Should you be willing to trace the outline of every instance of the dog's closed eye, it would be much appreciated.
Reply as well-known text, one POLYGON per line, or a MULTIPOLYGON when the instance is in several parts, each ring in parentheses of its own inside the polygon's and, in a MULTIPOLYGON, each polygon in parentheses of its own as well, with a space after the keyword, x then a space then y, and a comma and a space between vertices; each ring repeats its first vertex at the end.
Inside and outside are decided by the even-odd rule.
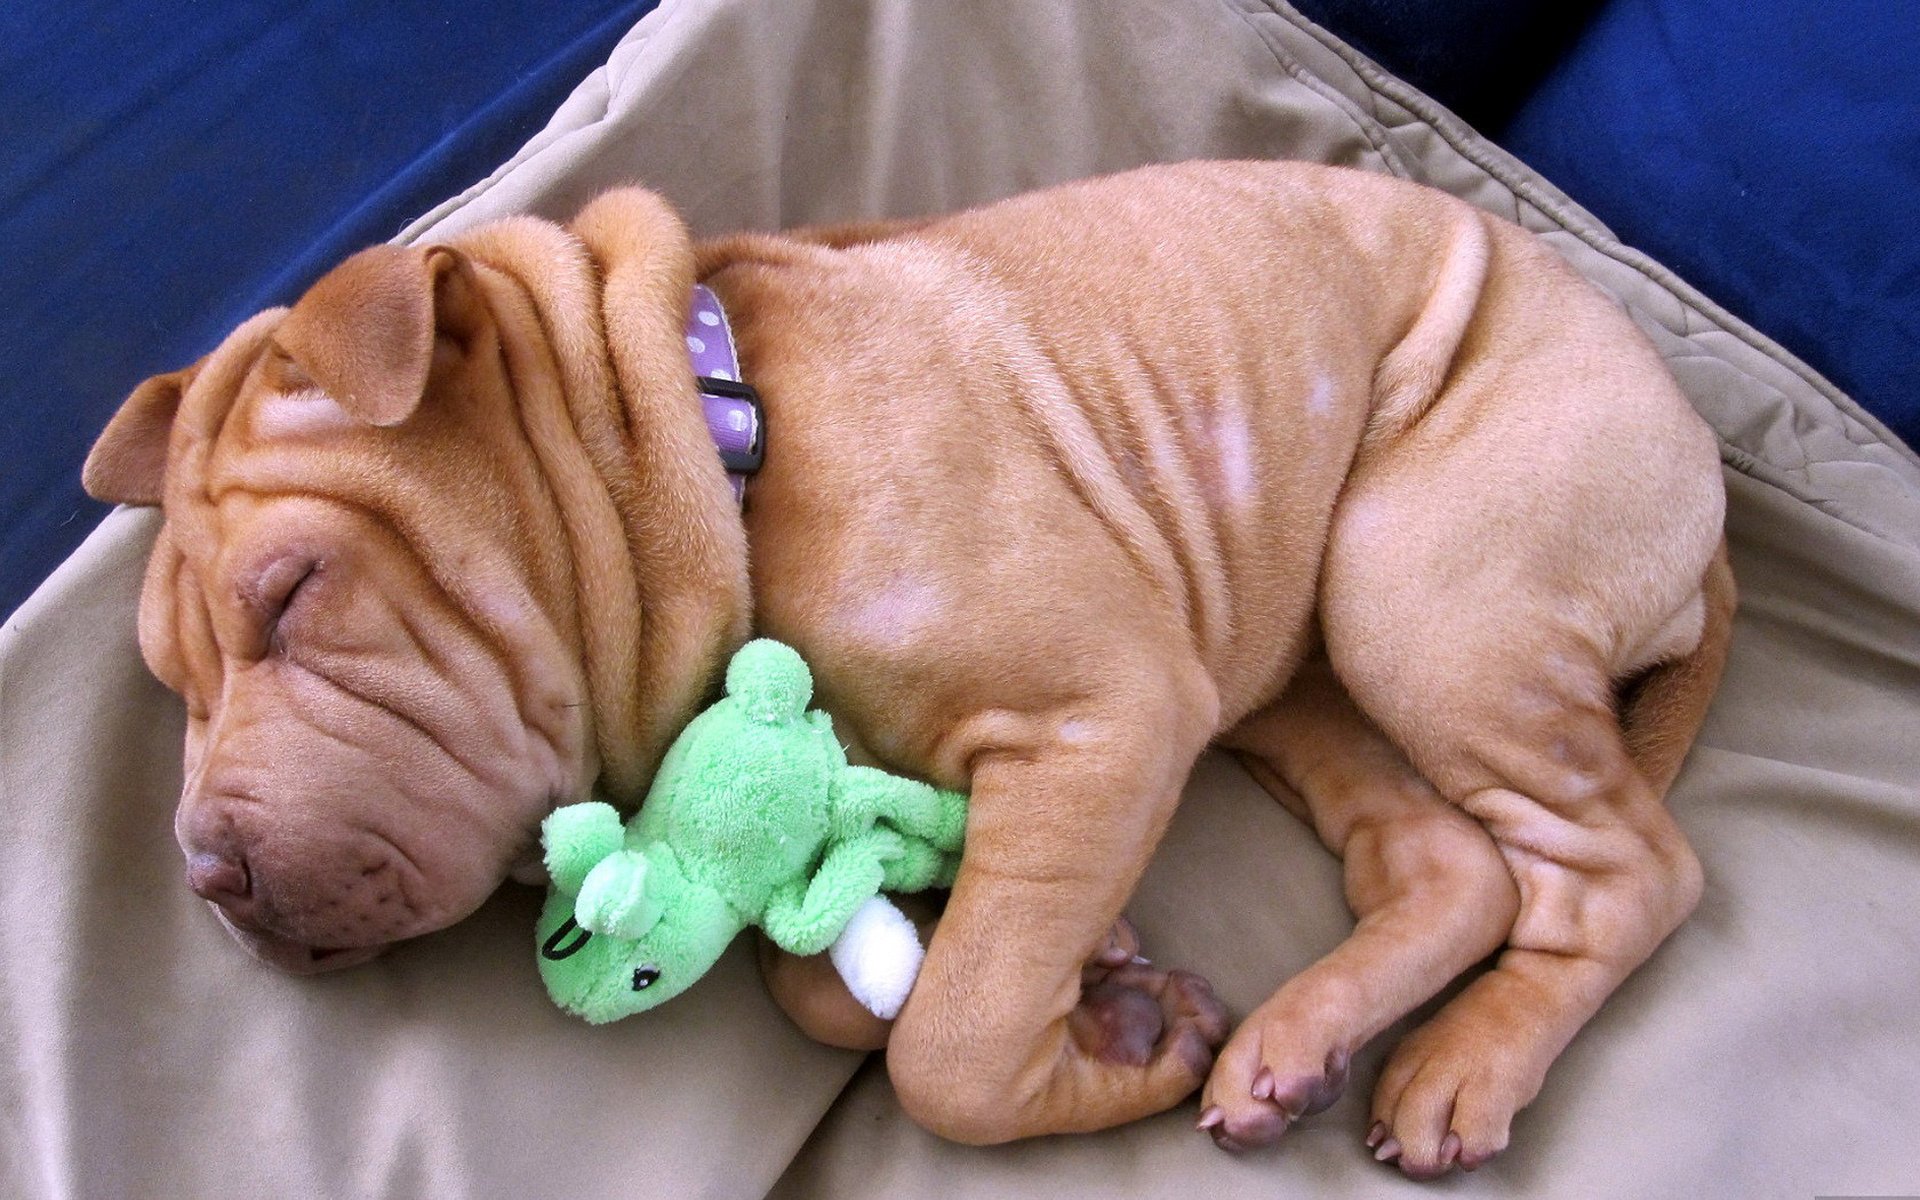
POLYGON ((291 555, 275 560, 255 577, 250 586, 243 588, 243 599, 259 620, 263 645, 272 649, 280 644, 283 620, 302 592, 323 573, 326 564, 320 559, 305 555, 291 555))

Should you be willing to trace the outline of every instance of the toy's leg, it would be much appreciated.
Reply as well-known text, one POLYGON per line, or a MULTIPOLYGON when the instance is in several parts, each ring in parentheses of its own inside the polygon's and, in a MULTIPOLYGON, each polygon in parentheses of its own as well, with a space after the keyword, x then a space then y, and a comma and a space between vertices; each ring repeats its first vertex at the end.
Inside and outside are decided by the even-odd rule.
MULTIPOLYGON (((864 1051, 884 1049, 889 1039, 893 1022, 876 1016, 854 997, 827 953, 801 957, 782 950, 763 931, 756 937, 761 973, 775 1002, 804 1034, 825 1045, 864 1051)), ((922 947, 929 940, 937 918, 937 908, 920 895, 901 896, 895 903, 914 924, 922 947)))
POLYGON ((952 875, 949 865, 957 856, 945 854, 930 843, 917 837, 903 836, 899 854, 885 862, 882 890, 897 893, 911 893, 951 883, 952 875))
POLYGON ((1223 1148, 1235 1150, 1273 1143, 1297 1120, 1331 1105, 1343 1089, 1351 1056, 1368 1040, 1502 944, 1518 909, 1518 894, 1495 843, 1473 819, 1445 802, 1347 698, 1323 657, 1305 664, 1280 702, 1245 722, 1224 741, 1260 780, 1344 860, 1346 895, 1358 923, 1347 941, 1292 979, 1239 1025, 1220 1055, 1201 1098, 1202 1124, 1223 1148))
POLYGON ((855 838, 831 845, 811 881, 795 884, 776 895, 765 916, 764 927, 769 937, 782 948, 799 955, 820 954, 836 939, 862 904, 878 893, 885 876, 885 864, 903 853, 904 839, 895 831, 879 827, 855 838))
POLYGON ((923 945, 912 923, 888 898, 876 894, 862 904, 829 949, 830 960, 854 997, 876 1016, 889 1020, 897 1016, 915 980, 923 955, 923 945))
POLYGON ((1200 1084, 1226 1028, 1225 1012, 1199 977, 1132 966, 1113 968, 1091 986, 1083 985, 1082 966, 1106 938, 1164 830, 1195 758, 1213 732, 1216 703, 1206 684, 1170 687, 1165 679, 1111 680, 1112 710, 1074 714, 1073 735, 1033 752, 980 755, 973 773, 965 852, 951 898, 889 1045, 888 1067, 903 1106, 920 1124, 945 1137, 974 1144, 1111 1126, 1172 1107, 1200 1084))

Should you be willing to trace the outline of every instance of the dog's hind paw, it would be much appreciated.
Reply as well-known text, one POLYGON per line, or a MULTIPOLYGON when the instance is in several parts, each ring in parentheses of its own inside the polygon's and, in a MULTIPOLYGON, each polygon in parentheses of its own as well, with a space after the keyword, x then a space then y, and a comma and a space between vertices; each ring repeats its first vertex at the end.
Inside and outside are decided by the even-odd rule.
POLYGON ((1457 1166, 1470 1172, 1507 1148, 1512 1117, 1537 1089, 1544 1065, 1529 1058, 1526 1047, 1500 1029, 1480 1026, 1444 1009, 1441 1014, 1403 1039, 1388 1059, 1373 1096, 1373 1122, 1366 1140, 1377 1160, 1394 1163, 1409 1179, 1426 1180, 1440 1177, 1457 1166))
POLYGON ((1202 1096, 1202 1113, 1196 1128, 1208 1132, 1220 1148, 1236 1152, 1273 1145, 1296 1121, 1329 1108, 1342 1094, 1347 1083, 1351 1055, 1346 1046, 1339 1044, 1316 1059, 1289 1052, 1297 1049, 1271 1032, 1244 1026, 1221 1054, 1202 1096))

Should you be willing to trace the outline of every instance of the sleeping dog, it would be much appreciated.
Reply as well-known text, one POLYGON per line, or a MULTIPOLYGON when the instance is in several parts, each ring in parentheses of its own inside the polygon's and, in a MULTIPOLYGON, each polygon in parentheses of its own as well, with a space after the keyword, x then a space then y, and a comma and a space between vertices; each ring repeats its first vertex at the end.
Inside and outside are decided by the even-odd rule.
MULTIPOLYGON (((258 956, 292 970, 331 969, 460 919, 533 855, 540 818, 594 790, 636 803, 661 753, 750 633, 785 639, 816 665, 819 698, 874 761, 973 795, 964 864, 887 1051, 900 1102, 930 1130, 973 1143, 1104 1127, 1166 1109, 1201 1089, 1199 1125, 1228 1149, 1266 1144, 1337 1096, 1356 1048, 1496 949, 1498 961, 1400 1044, 1377 1083, 1367 1145, 1423 1178, 1489 1159, 1567 1041, 1697 903, 1701 869, 1662 803, 1721 672, 1733 607, 1716 445, 1628 318, 1523 231, 1429 189, 1358 172, 1293 163, 1153 167, 925 221, 693 242, 672 210, 640 189, 604 194, 567 226, 510 218, 431 247, 374 247, 327 274, 294 306, 253 317, 198 364, 140 385, 100 437, 85 471, 96 497, 165 507, 139 613, 143 656, 190 713, 177 831, 191 885, 258 956), (1202 751, 1225 746, 1343 858, 1356 932, 1233 1030, 1202 980, 1137 962, 1121 912, 1202 751), (765 419, 764 464, 738 499, 704 418, 687 325, 696 282, 716 295, 765 419)), ((776 992, 820 1036, 861 1039, 826 973, 775 961, 776 992)))

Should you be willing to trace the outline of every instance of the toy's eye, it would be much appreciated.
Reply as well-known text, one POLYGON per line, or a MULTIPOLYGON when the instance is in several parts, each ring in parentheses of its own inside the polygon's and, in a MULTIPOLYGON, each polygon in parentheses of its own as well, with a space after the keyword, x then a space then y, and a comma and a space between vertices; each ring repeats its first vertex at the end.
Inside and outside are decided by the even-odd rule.
POLYGON ((651 986, 660 976, 661 972, 657 967, 650 965, 644 965, 635 969, 632 978, 632 990, 641 991, 651 986))

